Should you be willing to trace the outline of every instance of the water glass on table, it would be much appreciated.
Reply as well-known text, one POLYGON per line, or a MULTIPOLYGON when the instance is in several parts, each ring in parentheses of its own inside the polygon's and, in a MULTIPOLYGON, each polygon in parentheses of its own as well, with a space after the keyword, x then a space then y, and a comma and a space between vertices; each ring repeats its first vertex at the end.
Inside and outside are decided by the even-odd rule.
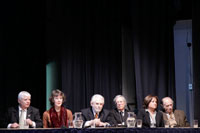
POLYGON ((136 122, 138 128, 141 128, 142 126, 142 120, 141 119, 137 119, 136 122))
POLYGON ((193 126, 194 128, 198 128, 198 120, 193 120, 193 126))
POLYGON ((168 120, 166 120, 164 121, 165 127, 165 128, 169 128, 170 126, 170 124, 168 120))
POLYGON ((73 128, 73 121, 72 120, 68 120, 68 128, 73 128))

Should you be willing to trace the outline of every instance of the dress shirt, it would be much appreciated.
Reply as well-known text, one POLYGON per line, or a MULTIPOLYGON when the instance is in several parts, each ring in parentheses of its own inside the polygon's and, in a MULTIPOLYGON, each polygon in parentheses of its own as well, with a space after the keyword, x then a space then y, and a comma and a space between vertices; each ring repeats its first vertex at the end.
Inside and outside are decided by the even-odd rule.
POLYGON ((157 112, 155 111, 152 115, 148 109, 145 109, 145 111, 149 112, 150 122, 151 124, 155 124, 156 126, 156 116, 157 112))

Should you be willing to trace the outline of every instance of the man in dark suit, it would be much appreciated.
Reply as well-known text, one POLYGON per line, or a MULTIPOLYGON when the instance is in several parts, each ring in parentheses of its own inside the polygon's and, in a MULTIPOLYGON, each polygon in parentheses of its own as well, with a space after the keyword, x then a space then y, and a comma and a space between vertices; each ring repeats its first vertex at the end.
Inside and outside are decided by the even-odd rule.
POLYGON ((188 122, 185 114, 184 111, 180 110, 174 110, 173 107, 173 100, 169 97, 165 97, 162 99, 162 103, 161 104, 164 109, 163 116, 164 121, 169 123, 169 126, 174 127, 174 126, 177 127, 188 127, 190 126, 189 122, 188 122))
POLYGON ((31 101, 31 97, 30 93, 26 92, 27 91, 23 91, 18 94, 18 100, 19 106, 15 107, 13 107, 9 108, 7 113, 6 116, 5 126, 7 126, 7 128, 24 128, 24 125, 27 125, 29 127, 33 127, 33 128, 37 127, 42 127, 42 119, 41 121, 39 110, 31 106, 30 105, 31 101))
POLYGON ((89 108, 83 109, 81 110, 83 119, 84 121, 84 127, 89 127, 93 125, 94 126, 105 126, 109 125, 109 121, 110 113, 108 110, 104 109, 103 110, 104 102, 104 97, 98 94, 96 94, 92 96, 90 103, 91 107, 89 108))
POLYGON ((110 120, 111 125, 116 126, 118 126, 125 125, 127 117, 128 117, 128 110, 126 108, 127 103, 125 97, 121 95, 116 95, 118 96, 115 96, 114 100, 113 100, 116 106, 116 108, 111 111, 111 115, 110 120))

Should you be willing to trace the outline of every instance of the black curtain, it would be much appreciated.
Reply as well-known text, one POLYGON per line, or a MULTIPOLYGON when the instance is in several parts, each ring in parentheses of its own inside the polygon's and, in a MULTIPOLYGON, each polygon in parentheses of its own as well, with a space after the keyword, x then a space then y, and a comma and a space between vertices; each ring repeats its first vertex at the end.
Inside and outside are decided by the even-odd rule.
POLYGON ((135 77, 133 80, 134 84, 134 88, 132 88, 136 90, 136 99, 138 108, 141 108, 143 101, 144 97, 149 94, 157 95, 160 99, 166 96, 171 96, 175 101, 175 93, 174 70, 174 53, 173 40, 174 10, 173 1, 160 1, 156 0, 150 1, 146 0, 146 1, 135 0, 127 2, 125 14, 125 18, 123 22, 124 38, 123 43, 131 43, 133 47, 133 54, 134 72, 135 77))
POLYGON ((134 68, 129 72, 133 72, 135 76, 132 80, 134 84, 133 88, 137 93, 132 95, 136 95, 137 104, 140 109, 144 97, 149 94, 157 95, 160 99, 165 96, 170 96, 175 100, 174 66, 173 36, 174 12, 173 1, 160 1, 156 0, 152 1, 143 1, 136 0, 132 1, 104 1, 82 2, 75 2, 61 1, 53 3, 47 0, 47 11, 46 21, 47 25, 47 37, 48 46, 54 46, 53 54, 59 55, 58 61, 60 64, 62 81, 61 79, 62 88, 67 96, 66 106, 74 111, 80 111, 80 109, 90 106, 90 99, 93 94, 98 93, 102 94, 105 98, 105 108, 111 108, 113 104, 112 101, 115 95, 122 93, 122 81, 121 77, 122 72, 121 45, 130 45, 126 43, 131 43, 133 50, 133 58, 134 68))
POLYGON ((111 108, 113 104, 113 99, 115 95, 122 93, 122 44, 131 43, 133 54, 133 60, 134 66, 133 70, 135 77, 131 80, 134 84, 133 88, 136 92, 136 99, 139 108, 141 106, 144 96, 150 93, 157 95, 161 98, 168 95, 175 98, 174 85, 173 34, 173 25, 171 13, 173 12, 170 1, 162 1, 158 0, 150 1, 143 1, 137 0, 123 1, 119 0, 83 1, 79 2, 75 1, 51 1, 48 0, 39 2, 1 2, 0 6, 2 21, 0 21, 1 27, 0 35, 1 51, 0 55, 1 62, 0 69, 0 85, 2 92, 3 109, 12 104, 17 104, 17 95, 19 91, 24 90, 30 91, 32 95, 32 105, 38 107, 43 113, 45 106, 45 67, 47 62, 56 61, 60 66, 61 88, 67 96, 66 106, 74 112, 89 106, 90 99, 92 95, 97 93, 102 94, 105 98, 105 108, 111 108))
MULTIPOLYGON (((0 120, 4 118, 6 111, 8 107, 18 105, 17 98, 19 92, 23 90, 30 92, 32 96, 32 101, 31 105, 36 107, 40 109, 41 113, 45 110, 45 71, 45 61, 44 38, 44 27, 43 29, 44 21, 43 22, 44 11, 40 8, 44 6, 44 3, 40 2, 36 2, 8 1, 0 1, 0 18, 1 16, 0 27, 0 85, 1 95, 0 99, 1 103, 0 112, 0 120)), ((2 124, 1 120, 0 124, 2 124)))
POLYGON ((66 106, 74 112, 90 106, 90 99, 92 95, 97 93, 103 95, 105 98, 105 108, 111 108, 113 104, 112 99, 113 101, 114 96, 121 93, 121 46, 120 5, 119 1, 109 1, 105 0, 103 1, 77 2, 61 1, 63 2, 57 1, 54 3, 47 1, 47 31, 48 44, 53 45, 51 46, 57 45, 59 50, 58 55, 61 57, 56 60, 59 62, 61 69, 61 75, 62 79, 61 81, 62 87, 61 87, 67 96, 66 106))
POLYGON ((199 53, 200 45, 200 24, 200 7, 200 1, 196 0, 193 0, 193 8, 192 23, 193 39, 192 43, 193 41, 193 74, 194 80, 193 78, 194 90, 194 119, 196 119, 200 120, 200 106, 199 108, 200 102, 199 98, 200 96, 200 64, 200 60, 199 62, 200 56, 200 51, 199 53))

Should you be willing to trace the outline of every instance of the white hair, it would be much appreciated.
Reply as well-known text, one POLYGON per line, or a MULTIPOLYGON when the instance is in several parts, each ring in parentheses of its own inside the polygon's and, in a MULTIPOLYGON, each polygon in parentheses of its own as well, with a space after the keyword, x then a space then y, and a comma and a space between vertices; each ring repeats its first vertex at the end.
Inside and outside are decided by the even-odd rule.
POLYGON ((126 106, 127 104, 127 102, 124 96, 120 95, 116 95, 118 96, 115 96, 114 100, 113 100, 115 104, 117 104, 116 101, 118 98, 122 98, 125 103, 126 106))
POLYGON ((162 103, 164 106, 165 100, 171 100, 173 105, 174 101, 173 102, 172 98, 168 97, 164 97, 162 100, 162 103))
POLYGON ((25 96, 30 96, 31 98, 31 94, 29 92, 25 91, 21 91, 18 95, 18 99, 20 99, 20 100, 25 96))
POLYGON ((99 94, 94 94, 96 95, 93 95, 90 102, 92 103, 96 101, 96 99, 101 99, 103 102, 104 104, 104 97, 103 96, 99 94))

